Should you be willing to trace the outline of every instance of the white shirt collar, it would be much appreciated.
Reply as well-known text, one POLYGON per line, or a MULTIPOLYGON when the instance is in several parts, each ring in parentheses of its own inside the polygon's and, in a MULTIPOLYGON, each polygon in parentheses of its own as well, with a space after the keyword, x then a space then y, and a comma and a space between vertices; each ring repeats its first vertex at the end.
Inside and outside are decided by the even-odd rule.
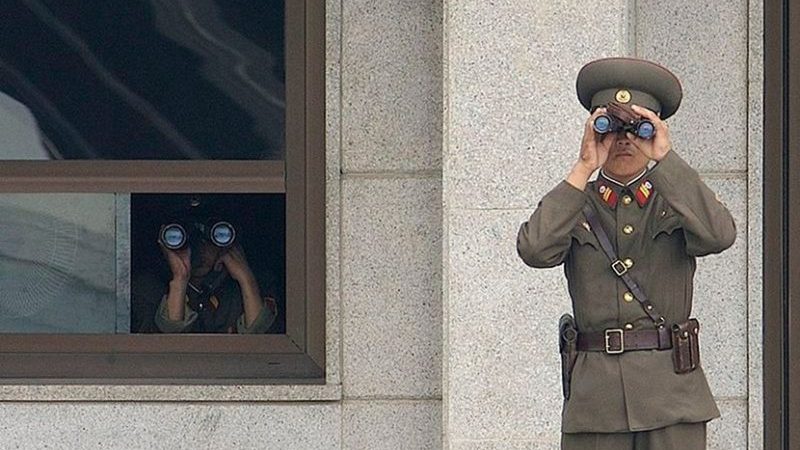
POLYGON ((643 171, 637 176, 631 180, 626 184, 618 181, 607 175, 601 167, 600 171, 601 175, 606 179, 622 187, 630 186, 635 183, 643 177, 647 171, 647 168, 643 169, 643 171))

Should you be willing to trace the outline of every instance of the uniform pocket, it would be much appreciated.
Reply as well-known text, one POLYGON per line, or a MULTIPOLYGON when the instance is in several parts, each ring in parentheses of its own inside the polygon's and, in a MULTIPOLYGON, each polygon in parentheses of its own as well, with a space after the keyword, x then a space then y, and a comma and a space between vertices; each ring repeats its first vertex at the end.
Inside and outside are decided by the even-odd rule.
POLYGON ((574 228, 571 235, 574 240, 580 245, 587 245, 592 247, 597 250, 600 250, 601 248, 600 244, 597 238, 592 231, 586 228, 588 224, 584 225, 580 224, 574 228))
POLYGON ((652 238, 655 239, 659 234, 664 233, 668 235, 672 234, 676 229, 681 228, 681 221, 679 215, 670 209, 663 209, 657 212, 658 218, 652 228, 652 238))

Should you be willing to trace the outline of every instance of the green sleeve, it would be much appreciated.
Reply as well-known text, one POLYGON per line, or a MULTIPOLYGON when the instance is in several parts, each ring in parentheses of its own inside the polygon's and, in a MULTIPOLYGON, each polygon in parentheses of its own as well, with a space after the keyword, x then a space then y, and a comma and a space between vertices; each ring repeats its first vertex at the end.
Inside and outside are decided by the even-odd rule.
POLYGON ((241 314, 236 323, 238 333, 243 334, 261 334, 266 333, 277 317, 277 303, 270 297, 265 297, 265 303, 260 312, 253 322, 250 327, 246 327, 244 313, 241 314))
POLYGON ((701 179, 698 173, 681 158, 673 149, 654 167, 649 176, 656 190, 679 215, 686 239, 686 252, 692 256, 702 256, 713 253, 718 253, 730 247, 734 242, 736 235, 735 223, 728 209, 721 202, 715 194, 701 179))
POLYGON ((194 323, 197 318, 198 314, 186 305, 185 309, 184 318, 182 321, 174 321, 169 319, 168 313, 167 296, 164 295, 156 312, 155 319, 155 324, 160 331, 164 333, 179 333, 184 332, 194 323))
POLYGON ((571 233, 581 213, 582 208, 586 200, 585 193, 563 180, 542 199, 538 206, 529 219, 520 226, 517 238, 517 250, 519 255, 526 264, 532 267, 544 268, 557 266, 564 261, 571 245, 571 233))

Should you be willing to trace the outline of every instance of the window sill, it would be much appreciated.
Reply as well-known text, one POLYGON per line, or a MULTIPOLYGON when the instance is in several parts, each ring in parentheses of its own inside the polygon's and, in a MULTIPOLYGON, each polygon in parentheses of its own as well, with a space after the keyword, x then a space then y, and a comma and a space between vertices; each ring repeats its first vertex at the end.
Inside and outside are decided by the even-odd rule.
POLYGON ((62 384, 52 385, 30 384, 0 384, 0 401, 70 401, 115 402, 119 401, 130 402, 226 402, 321 401, 337 401, 342 399, 341 385, 309 385, 305 384, 283 385, 248 385, 244 384, 230 385, 215 385, 195 384, 191 385, 157 384, 144 385, 128 384, 109 385, 105 384, 62 384))

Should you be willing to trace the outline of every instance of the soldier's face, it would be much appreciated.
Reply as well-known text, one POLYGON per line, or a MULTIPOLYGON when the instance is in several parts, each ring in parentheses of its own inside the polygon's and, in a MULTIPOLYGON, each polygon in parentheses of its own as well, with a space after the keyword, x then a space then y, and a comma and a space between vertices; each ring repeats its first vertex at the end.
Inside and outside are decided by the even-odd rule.
POLYGON ((199 278, 204 276, 213 269, 218 263, 219 258, 223 251, 218 247, 204 242, 204 243, 197 248, 198 254, 196 258, 193 258, 193 265, 191 274, 193 278, 199 278))
POLYGON ((626 182, 632 179, 641 173, 647 166, 649 159, 628 140, 624 132, 618 132, 615 137, 615 141, 611 148, 607 159, 603 167, 604 171, 610 176, 615 179, 622 182, 626 182))

